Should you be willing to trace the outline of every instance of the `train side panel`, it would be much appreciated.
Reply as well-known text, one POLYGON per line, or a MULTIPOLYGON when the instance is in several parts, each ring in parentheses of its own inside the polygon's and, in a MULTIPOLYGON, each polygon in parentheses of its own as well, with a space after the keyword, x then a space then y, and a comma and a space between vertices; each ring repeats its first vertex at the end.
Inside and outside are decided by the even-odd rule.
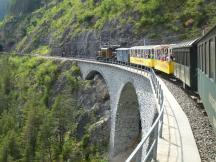
POLYGON ((129 49, 125 48, 120 48, 116 50, 117 52, 116 53, 117 57, 117 61, 122 62, 126 62, 124 63, 130 62, 130 60, 129 49))
POLYGON ((197 47, 198 53, 198 91, 200 96, 203 103, 209 119, 216 133, 216 42, 216 26, 215 26, 198 41, 198 49, 197 47))
POLYGON ((211 80, 200 70, 198 70, 198 87, 199 94, 201 98, 207 113, 210 121, 213 125, 215 132, 216 130, 216 85, 214 81, 215 80, 211 80))
POLYGON ((130 62, 134 64, 142 65, 153 68, 154 66, 154 59, 149 59, 134 57, 130 57, 130 62))
POLYGON ((173 74, 174 72, 174 62, 172 61, 166 61, 158 60, 154 60, 154 67, 155 69, 163 72, 169 74, 173 74))

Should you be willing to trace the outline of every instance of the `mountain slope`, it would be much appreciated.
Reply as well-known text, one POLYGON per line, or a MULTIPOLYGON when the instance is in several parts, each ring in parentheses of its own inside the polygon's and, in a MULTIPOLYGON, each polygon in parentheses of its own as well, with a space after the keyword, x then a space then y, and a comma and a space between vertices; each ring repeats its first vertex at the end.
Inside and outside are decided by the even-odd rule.
POLYGON ((123 46, 142 45, 144 37, 148 43, 165 43, 174 42, 183 39, 189 39, 200 36, 202 28, 205 26, 211 27, 216 21, 215 8, 216 10, 216 2, 213 0, 173 0, 147 0, 143 1, 135 0, 130 0, 126 1, 122 0, 72 0, 57 0, 48 3, 40 8, 29 14, 22 14, 19 16, 12 16, 4 20, 0 27, 0 44, 7 50, 13 50, 24 53, 33 53, 59 55, 64 52, 68 55, 82 55, 95 56, 96 52, 101 44, 105 43, 120 44, 123 46))

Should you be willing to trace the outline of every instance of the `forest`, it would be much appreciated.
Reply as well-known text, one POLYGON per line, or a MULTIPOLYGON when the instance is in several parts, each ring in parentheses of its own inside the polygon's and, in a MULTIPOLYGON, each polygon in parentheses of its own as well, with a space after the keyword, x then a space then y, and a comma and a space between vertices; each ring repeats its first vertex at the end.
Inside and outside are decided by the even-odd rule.
MULTIPOLYGON (((91 86, 90 81, 84 81, 80 79, 80 69, 75 65, 70 63, 51 61, 38 58, 25 57, 21 58, 16 56, 0 56, 0 138, 0 162, 31 162, 35 161, 48 162, 57 162, 70 161, 83 162, 87 161, 91 162, 105 162, 108 143, 109 140, 101 138, 100 142, 94 142, 91 138, 97 135, 91 133, 94 129, 94 124, 99 120, 100 116, 94 111, 88 111, 80 105, 76 98, 76 92, 81 89, 88 90, 91 86), (82 120, 87 120, 87 123, 82 123, 82 120), (55 92, 57 88, 58 93, 55 92)), ((109 134, 107 129, 105 133, 109 134)))

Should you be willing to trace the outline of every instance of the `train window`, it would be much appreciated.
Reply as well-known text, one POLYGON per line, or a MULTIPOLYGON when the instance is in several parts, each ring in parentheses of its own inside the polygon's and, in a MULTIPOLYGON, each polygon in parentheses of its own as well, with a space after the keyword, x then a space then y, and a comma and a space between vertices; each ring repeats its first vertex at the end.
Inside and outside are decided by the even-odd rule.
POLYGON ((203 54, 204 60, 204 67, 203 71, 206 75, 207 72, 206 65, 207 64, 206 53, 207 43, 205 41, 204 46, 203 54))
POLYGON ((202 45, 200 45, 200 70, 202 70, 202 45))
POLYGON ((202 45, 200 45, 200 49, 201 47, 200 52, 200 62, 201 66, 200 64, 201 68, 200 68, 202 71, 202 61, 203 63, 202 56, 202 45))
POLYGON ((181 50, 180 53, 180 64, 184 65, 183 64, 184 60, 184 54, 181 50))
POLYGON ((204 44, 202 44, 202 70, 204 73, 204 66, 205 62, 204 55, 204 44))
POLYGON ((175 54, 175 59, 176 57, 175 62, 177 62, 177 52, 175 51, 172 53, 175 54))
POLYGON ((164 54, 167 55, 168 55, 168 48, 164 48, 164 54))
POLYGON ((184 52, 182 52, 181 63, 183 66, 185 61, 183 60, 185 60, 184 56, 185 56, 184 52))
POLYGON ((188 51, 188 66, 192 65, 190 63, 190 61, 191 57, 190 59, 191 55, 189 48, 188 51))
POLYGON ((175 62, 179 63, 179 52, 176 51, 175 54, 175 62))
POLYGON ((141 49, 140 52, 140 57, 143 58, 144 58, 143 49, 141 49))
POLYGON ((185 61, 185 55, 184 51, 182 51, 182 55, 181 64, 184 65, 185 61))
POLYGON ((187 66, 187 53, 188 52, 184 51, 184 65, 187 66))
POLYGON ((189 68, 190 64, 190 51, 188 49, 187 54, 187 65, 189 68))
POLYGON ((181 49, 181 62, 180 62, 183 66, 184 64, 184 53, 181 49))
POLYGON ((188 66, 188 54, 186 50, 185 52, 185 57, 186 61, 185 59, 185 65, 188 66))
POLYGON ((181 51, 181 64, 184 65, 184 53, 185 52, 181 51))
POLYGON ((205 49, 205 56, 206 60, 205 67, 205 72, 209 77, 209 44, 207 41, 205 44, 206 48, 205 49))
POLYGON ((156 57, 159 61, 160 59, 159 54, 159 50, 157 48, 156 53, 156 57))
POLYGON ((176 57, 175 62, 178 62, 178 53, 175 51, 174 50, 175 57, 175 59, 176 57))
POLYGON ((140 48, 140 52, 139 55, 140 53, 140 58, 142 58, 143 54, 143 50, 141 49, 140 48))
POLYGON ((200 44, 199 48, 200 46, 199 51, 199 59, 198 57, 199 61, 199 69, 202 69, 202 61, 201 54, 202 46, 200 44))
POLYGON ((179 49, 178 54, 178 58, 179 56, 178 61, 181 65, 182 61, 181 63, 182 56, 182 53, 179 49))
POLYGON ((135 57, 135 51, 133 50, 131 50, 131 56, 134 57, 135 57))
POLYGON ((215 46, 214 48, 214 43, 213 39, 210 39, 209 44, 209 76, 210 78, 214 78, 215 70, 215 48, 214 50, 215 46))
POLYGON ((179 64, 180 62, 180 53, 181 52, 177 51, 177 57, 179 58, 176 59, 179 64))
POLYGON ((180 50, 178 54, 179 58, 179 63, 182 64, 182 60, 183 54, 180 50))
POLYGON ((198 47, 198 63, 197 61, 198 65, 197 63, 198 67, 197 65, 198 69, 200 66, 200 46, 196 46, 198 47))
POLYGON ((152 60, 154 58, 154 54, 152 49, 150 49, 150 56, 152 60))

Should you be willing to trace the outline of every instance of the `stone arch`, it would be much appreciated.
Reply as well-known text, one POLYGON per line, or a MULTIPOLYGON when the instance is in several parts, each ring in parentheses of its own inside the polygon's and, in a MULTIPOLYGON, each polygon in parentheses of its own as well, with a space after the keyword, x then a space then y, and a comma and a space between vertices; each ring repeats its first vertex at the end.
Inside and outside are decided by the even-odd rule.
POLYGON ((105 93, 108 93, 109 96, 105 97, 104 95, 105 99, 110 99, 110 94, 109 87, 105 78, 104 79, 104 75, 98 71, 94 70, 93 70, 89 72, 88 72, 86 76, 83 78, 86 80, 93 80, 97 82, 97 85, 95 85, 101 87, 97 90, 100 91, 102 94, 100 95, 103 95, 103 91, 105 93), (101 86, 102 85, 104 86, 101 86), (106 91, 107 89, 107 92, 106 91))
MULTIPOLYGON (((86 80, 90 80, 94 78, 95 75, 99 75, 104 78, 103 75, 99 72, 95 70, 91 70, 93 71, 88 72, 85 78, 86 80)), ((106 79, 104 79, 104 80, 105 80, 106 79)))
POLYGON ((115 129, 113 155, 115 157, 113 161, 125 161, 126 159, 134 149, 140 141, 142 132, 140 114, 138 97, 137 96, 136 91, 132 83, 128 82, 129 83, 126 83, 121 91, 120 97, 118 102, 115 123, 115 129))

